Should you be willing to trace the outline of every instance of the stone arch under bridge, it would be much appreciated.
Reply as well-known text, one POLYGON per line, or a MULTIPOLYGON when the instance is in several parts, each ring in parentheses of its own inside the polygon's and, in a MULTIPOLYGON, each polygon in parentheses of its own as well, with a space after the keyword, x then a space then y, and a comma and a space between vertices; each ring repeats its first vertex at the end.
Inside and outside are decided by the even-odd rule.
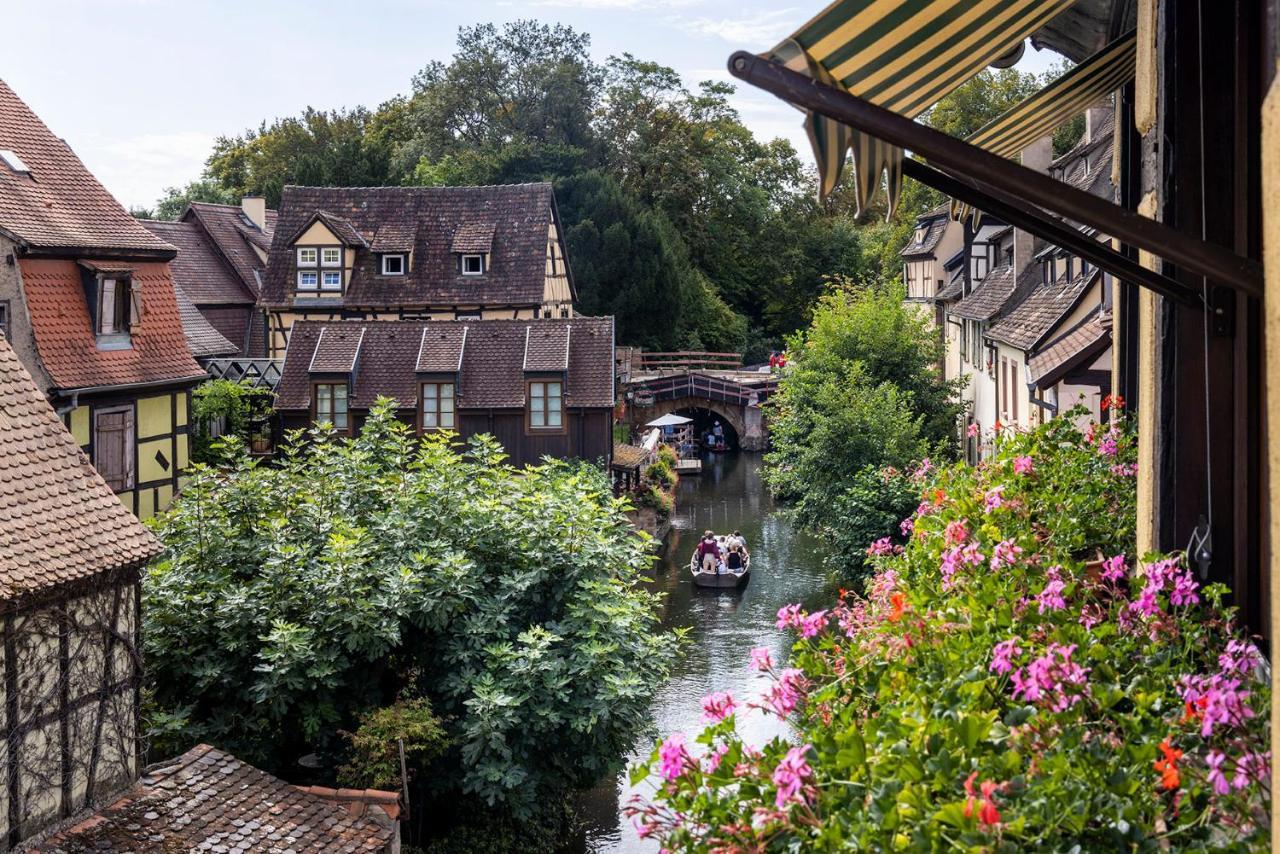
POLYGON ((719 388, 724 382, 700 382, 706 378, 691 377, 665 377, 656 381, 633 383, 630 387, 629 421, 637 428, 665 414, 677 414, 693 417, 699 429, 716 418, 722 421, 731 444, 745 450, 757 451, 765 449, 768 441, 767 430, 759 394, 747 387, 719 388))

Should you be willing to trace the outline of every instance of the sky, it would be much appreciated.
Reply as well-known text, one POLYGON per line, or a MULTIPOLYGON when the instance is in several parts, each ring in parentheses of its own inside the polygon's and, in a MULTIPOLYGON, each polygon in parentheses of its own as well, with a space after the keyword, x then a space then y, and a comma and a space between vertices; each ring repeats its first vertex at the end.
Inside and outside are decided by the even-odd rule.
MULTIPOLYGON (((826 0, 561 0, 468 0, 462 3, 439 0, 256 0, 0 0, 0 75, 77 154, 126 207, 152 206, 165 189, 197 178, 217 136, 236 134, 275 118, 296 114, 309 106, 324 109, 375 105, 410 89, 412 75, 432 60, 449 60, 459 26, 530 18, 566 24, 590 34, 597 60, 626 52, 676 68, 690 86, 707 79, 730 80, 724 64, 734 49, 762 51, 777 43, 825 5, 826 0)), ((786 137, 807 157, 800 113, 767 94, 740 87, 733 101, 747 126, 760 138, 786 137)), ((1039 72, 1050 66, 1055 56, 1029 49, 1019 68, 1039 72)))

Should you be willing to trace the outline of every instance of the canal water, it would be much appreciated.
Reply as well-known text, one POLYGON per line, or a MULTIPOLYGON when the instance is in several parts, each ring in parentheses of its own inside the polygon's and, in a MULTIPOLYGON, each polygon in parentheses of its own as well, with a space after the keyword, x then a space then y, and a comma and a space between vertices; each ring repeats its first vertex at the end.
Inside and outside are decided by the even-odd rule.
MULTIPOLYGON (((665 595, 664 626, 690 628, 689 643, 669 682, 655 694, 652 709, 658 733, 683 732, 691 738, 701 729, 701 698, 714 690, 730 691, 738 702, 760 698, 769 683, 749 667, 749 650, 759 646, 770 648, 775 662, 785 662, 789 637, 775 627, 777 609, 791 602, 816 601, 824 591, 825 578, 816 541, 794 528, 787 516, 775 507, 760 476, 761 457, 757 454, 704 455, 702 476, 685 476, 679 485, 671 531, 654 572, 654 587, 665 595), (741 530, 751 553, 751 579, 740 591, 717 591, 694 588, 687 566, 701 532, 709 528, 721 533, 741 530)), ((657 852, 657 844, 640 840, 620 810, 633 793, 650 791, 643 782, 637 790, 628 786, 625 771, 618 779, 599 786, 583 799, 589 850, 599 852, 657 852)), ((751 744, 761 744, 786 730, 774 717, 739 711, 738 730, 751 744)), ((629 761, 647 756, 653 743, 646 737, 638 742, 629 761)))

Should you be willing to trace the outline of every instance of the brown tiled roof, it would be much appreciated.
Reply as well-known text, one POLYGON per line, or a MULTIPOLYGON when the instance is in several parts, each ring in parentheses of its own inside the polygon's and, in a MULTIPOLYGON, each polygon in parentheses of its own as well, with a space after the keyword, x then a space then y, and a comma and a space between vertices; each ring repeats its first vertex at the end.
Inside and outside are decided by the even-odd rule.
POLYGON ((949 213, 936 213, 932 212, 924 217, 918 218, 916 224, 917 230, 923 225, 925 230, 918 241, 915 236, 913 231, 912 240, 901 250, 900 256, 909 257, 931 254, 945 232, 950 220, 949 213))
POLYGON ((268 306, 287 307, 292 303, 297 262, 290 243, 321 211, 348 222, 355 231, 372 239, 387 225, 414 232, 412 267, 402 276, 382 276, 375 252, 357 249, 355 265, 342 302, 347 306, 482 305, 541 305, 546 277, 546 249, 553 204, 551 185, 546 183, 479 187, 284 188, 279 222, 268 265, 262 301, 268 306), (462 276, 453 245, 458 230, 473 223, 493 223, 492 248, 484 275, 462 276))
POLYGON ((370 246, 371 250, 377 253, 406 253, 412 251, 417 229, 415 223, 396 223, 392 222, 379 225, 370 246))
POLYGON ((1099 310, 1092 313, 1073 328, 1033 353, 1028 363, 1029 374, 1040 388, 1050 387, 1073 369, 1102 353, 1111 344, 1112 320, 1110 311, 1099 310))
POLYGON ((154 252, 166 257, 173 248, 137 222, 97 180, 63 140, 59 139, 14 92, 0 79, 0 149, 13 150, 30 169, 29 174, 16 173, 0 163, 0 230, 12 236, 19 244, 36 249, 76 249, 82 254, 122 252, 143 255, 154 252))
POLYGON ((122 504, 89 462, 5 340, 0 335, 0 600, 110 570, 142 564, 160 551, 160 544, 122 504))
POLYGON ((964 283, 963 268, 955 274, 947 284, 936 293, 935 298, 936 301, 947 301, 957 299, 962 295, 964 283))
POLYGON ((195 222, 205 231, 213 245, 223 256, 249 292, 255 295, 259 292, 266 265, 252 247, 256 245, 265 252, 269 250, 277 215, 276 211, 270 210, 266 212, 267 232, 263 232, 245 215, 240 207, 236 206, 192 202, 182 216, 182 220, 195 222))
POLYGON ((199 745, 171 762, 155 765, 118 800, 86 819, 31 846, 28 850, 42 854, 69 854, 94 851, 121 852, 146 851, 181 852, 389 852, 397 833, 391 817, 372 812, 355 816, 344 805, 289 784, 208 745, 199 745))
POLYGON ((106 351, 97 349, 79 266, 75 261, 23 258, 19 262, 39 358, 58 389, 70 389, 148 383, 206 376, 188 351, 168 262, 135 262, 131 264, 134 289, 140 301, 141 314, 131 330, 132 348, 106 351))
POLYGON ((1041 283, 1003 317, 989 328, 986 334, 991 339, 1025 350, 1030 350, 1037 346, 1059 321, 1077 305, 1084 294, 1096 281, 1100 273, 1096 268, 1069 280, 1065 276, 1055 282, 1041 283))
POLYGON ((460 370, 466 341, 467 326, 463 324, 440 324, 425 325, 422 333, 416 365, 416 371, 420 373, 455 373, 460 370))
POLYGON ((175 283, 194 304, 252 305, 255 301, 254 292, 241 279, 223 253, 219 252, 201 225, 194 219, 174 222, 168 221, 142 220, 143 224, 155 234, 178 248, 178 255, 170 264, 175 283))
POLYGON ((989 320, 999 314, 1014 292, 1016 284, 1012 266, 1004 265, 991 271, 978 283, 974 286, 970 295, 956 303, 949 309, 949 313, 970 320, 989 320))
MULTIPOLYGON (((311 361, 322 331, 338 328, 364 331, 363 351, 370 355, 357 361, 350 394, 351 408, 368 409, 379 395, 393 397, 403 408, 417 405, 419 377, 418 367, 424 330, 430 339, 464 328, 466 336, 458 378, 457 401, 459 409, 494 408, 520 408, 525 405, 526 383, 524 360, 527 329, 570 329, 568 370, 565 382, 565 404, 570 407, 613 407, 613 319, 581 317, 568 319, 456 321, 297 321, 293 325, 281 379, 277 387, 277 408, 283 410, 309 410, 311 403, 311 361)), ((443 352, 439 362, 431 355, 428 367, 447 367, 449 353, 443 352)))
POLYGON ((355 323, 349 325, 338 323, 322 330, 313 352, 309 367, 309 373, 339 373, 350 374, 356 368, 365 334, 365 329, 355 323))
POLYGON ((562 324, 548 326, 538 325, 527 326, 523 367, 525 371, 546 372, 564 371, 568 369, 569 354, 571 341, 571 326, 562 324))
POLYGON ((458 253, 490 253, 496 228, 493 222, 471 222, 460 225, 453 234, 452 251, 458 253))
POLYGON ((180 317, 188 349, 196 358, 235 355, 241 350, 212 326, 179 287, 175 292, 180 317))

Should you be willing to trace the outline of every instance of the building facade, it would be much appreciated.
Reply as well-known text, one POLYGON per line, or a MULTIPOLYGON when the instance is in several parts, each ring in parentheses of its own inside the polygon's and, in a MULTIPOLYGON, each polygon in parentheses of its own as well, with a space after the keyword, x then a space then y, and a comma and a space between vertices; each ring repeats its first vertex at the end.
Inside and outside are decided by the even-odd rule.
POLYGON ((614 319, 580 317, 517 320, 445 321, 295 321, 277 393, 276 407, 286 430, 328 423, 341 433, 357 433, 378 397, 390 397, 398 403, 398 416, 418 432, 453 431, 463 439, 486 432, 501 442, 514 465, 536 464, 543 456, 610 463, 614 400, 614 319))
POLYGON ((575 292, 550 183, 477 187, 285 188, 270 252, 260 302, 266 312, 268 329, 267 353, 273 358, 283 358, 296 320, 451 320, 572 318, 575 292))
POLYGON ((188 349, 170 268, 176 249, 144 228, 117 203, 65 144, 0 80, 0 313, 4 335, 102 476, 129 509, 144 518, 169 504, 188 461, 188 407, 190 389, 206 376, 188 349))

